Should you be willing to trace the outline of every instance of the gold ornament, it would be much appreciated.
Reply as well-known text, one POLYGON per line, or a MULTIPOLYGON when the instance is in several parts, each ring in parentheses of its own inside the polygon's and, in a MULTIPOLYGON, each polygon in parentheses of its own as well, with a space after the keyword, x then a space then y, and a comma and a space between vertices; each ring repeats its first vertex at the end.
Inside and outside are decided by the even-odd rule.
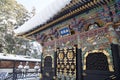
POLYGON ((71 50, 70 53, 69 51, 67 55, 68 59, 72 59, 73 57, 73 52, 71 50))
POLYGON ((63 53, 59 53, 59 59, 63 59, 64 58, 64 54, 63 53))

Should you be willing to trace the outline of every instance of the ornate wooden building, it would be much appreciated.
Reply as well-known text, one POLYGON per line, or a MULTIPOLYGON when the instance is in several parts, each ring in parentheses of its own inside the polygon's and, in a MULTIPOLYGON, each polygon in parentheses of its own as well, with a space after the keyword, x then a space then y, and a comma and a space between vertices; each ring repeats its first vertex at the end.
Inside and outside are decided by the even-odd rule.
POLYGON ((45 23, 35 27, 35 28, 24 33, 17 35, 20 36, 25 37, 34 40, 38 41, 43 46, 42 61, 42 70, 41 72, 42 76, 42 80, 119 80, 120 78, 120 0, 71 0, 69 4, 68 4, 63 8, 55 15, 51 18, 45 23))

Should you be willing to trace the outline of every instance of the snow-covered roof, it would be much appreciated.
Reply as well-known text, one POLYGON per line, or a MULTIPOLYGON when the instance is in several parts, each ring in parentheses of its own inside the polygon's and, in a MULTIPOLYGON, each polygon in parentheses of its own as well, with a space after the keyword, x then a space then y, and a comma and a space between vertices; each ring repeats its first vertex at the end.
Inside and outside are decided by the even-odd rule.
POLYGON ((32 58, 27 56, 17 55, 8 54, 0 53, 0 61, 1 59, 4 60, 10 60, 23 61, 27 61, 40 62, 41 60, 42 59, 38 59, 32 58))
POLYGON ((15 33, 19 35, 20 34, 24 34, 24 33, 29 31, 35 28, 40 25, 44 24, 45 23, 56 14, 63 8, 68 4, 69 4, 71 0, 50 0, 46 5, 45 7, 40 10, 39 14, 37 14, 32 18, 30 20, 26 22, 20 27, 14 30, 15 33))

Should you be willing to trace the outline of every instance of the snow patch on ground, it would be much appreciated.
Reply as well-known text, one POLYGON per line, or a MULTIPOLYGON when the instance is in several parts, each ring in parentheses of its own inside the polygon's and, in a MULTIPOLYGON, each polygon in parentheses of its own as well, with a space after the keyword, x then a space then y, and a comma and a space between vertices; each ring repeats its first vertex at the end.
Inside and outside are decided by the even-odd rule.
POLYGON ((1 53, 0 54, 0 59, 5 60, 16 60, 25 61, 29 61, 40 62, 41 60, 42 59, 38 59, 32 58, 28 56, 16 55, 9 54, 1 53))

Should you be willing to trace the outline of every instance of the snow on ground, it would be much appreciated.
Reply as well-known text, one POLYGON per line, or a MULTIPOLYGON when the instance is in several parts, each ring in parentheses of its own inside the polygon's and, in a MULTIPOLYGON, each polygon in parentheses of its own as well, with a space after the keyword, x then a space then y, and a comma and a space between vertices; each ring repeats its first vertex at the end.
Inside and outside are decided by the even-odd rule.
POLYGON ((33 61, 38 62, 36 61, 40 62, 41 60, 42 59, 38 59, 32 58, 28 56, 16 55, 9 54, 1 53, 0 54, 0 59, 5 60, 15 60, 28 61, 33 61))

